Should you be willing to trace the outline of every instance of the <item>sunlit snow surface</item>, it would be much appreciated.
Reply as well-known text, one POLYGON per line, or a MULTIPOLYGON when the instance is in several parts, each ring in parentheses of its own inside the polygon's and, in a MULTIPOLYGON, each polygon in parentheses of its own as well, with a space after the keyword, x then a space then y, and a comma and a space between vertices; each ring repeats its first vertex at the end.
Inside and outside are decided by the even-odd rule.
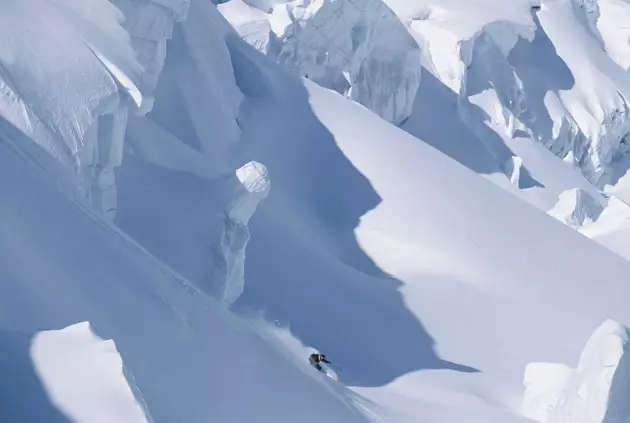
MULTIPOLYGON (((620 151, 622 138, 630 132, 630 75, 626 71, 630 63, 630 37, 624 19, 630 12, 630 5, 626 1, 610 0, 587 1, 563 0, 543 3, 531 0, 492 1, 428 0, 397 1, 249 2, 229 0, 218 7, 243 38, 293 71, 352 98, 469 167, 512 191, 510 184, 523 191, 519 195, 546 211, 553 209, 564 191, 588 186, 590 201, 605 203, 605 199, 596 191, 608 184, 616 185, 619 175, 614 156, 620 151), (352 52, 352 47, 366 44, 355 51, 371 51, 373 45, 380 46, 373 54, 385 60, 405 45, 413 46, 406 59, 394 58, 385 74, 374 73, 367 79, 353 76, 352 67, 344 68, 349 59, 337 63, 340 52, 352 52), (404 63, 414 57, 420 58, 425 70, 416 74, 420 82, 412 84, 395 82, 396 69, 415 69, 404 63), (390 114, 390 99, 387 95, 361 96, 358 92, 379 93, 379 89, 405 99, 394 115, 390 114), (562 171, 558 160, 537 149, 540 143, 556 157, 564 159, 581 172, 587 180, 567 169, 562 171), (374 10, 387 10, 387 19, 374 19, 374 10), (380 22, 390 22, 388 31, 379 31, 380 22), (356 39, 358 33, 371 34, 359 44, 356 39), (514 162, 519 162, 521 171, 514 174, 514 162), (405 31, 412 41, 403 41, 405 31), (554 164, 540 166, 541 160, 554 164)), ((360 63, 370 63, 364 56, 351 56, 360 63)), ((552 213, 564 221, 571 218, 552 213)))
MULTIPOLYGON (((388 422, 489 423, 528 421, 521 414, 530 363, 560 363, 573 368, 586 340, 608 318, 627 326, 630 323, 630 264, 544 213, 551 210, 606 237, 626 206, 597 192, 598 167, 617 151, 625 123, 624 49, 620 44, 613 57, 594 47, 616 40, 594 33, 604 21, 592 19, 592 1, 584 5, 560 0, 532 13, 530 2, 257 2, 255 9, 234 0, 220 5, 221 12, 238 28, 234 32, 209 1, 128 2, 127 19, 107 2, 3 2, 5 23, 20 32, 32 20, 53 33, 51 16, 69 25, 58 33, 73 39, 65 62, 39 37, 31 50, 22 41, 6 42, 1 51, 3 102, 0 107, 0 334, 10 343, 21 366, 6 365, 14 370, 12 379, 25 380, 26 393, 0 396, 15 407, 0 407, 0 420, 65 422, 86 404, 66 404, 58 367, 29 354, 32 339, 90 322, 89 345, 112 345, 124 367, 127 385, 148 419, 156 422, 388 422), (59 169, 74 158, 67 134, 79 136, 97 112, 117 121, 116 218, 105 223, 94 207, 65 189, 72 177, 59 169), (320 350, 332 360, 337 381, 317 372, 307 362, 308 353, 320 350), (20 90, 5 81, 16 55, 28 55, 20 90), (312 24, 321 23, 342 53, 327 56, 312 24), (173 35, 147 59, 145 37, 173 35), (95 53, 83 46, 94 30, 108 41, 95 53), (46 123, 33 110, 59 111, 60 120, 46 123), (283 70, 276 59, 283 57, 308 78, 283 70), (134 103, 133 81, 151 112, 134 103), (81 77, 74 94, 59 83, 81 77), (46 72, 40 71, 38 54, 45 49, 46 72), (571 52, 578 39, 586 51, 581 56, 571 52), (170 13, 169 19, 159 20, 158 5, 170 13), (612 227, 591 227, 609 216, 612 227), (15 333, 22 334, 20 343, 9 342, 15 333), (285 29, 294 35, 285 45, 285 29), (8 11, 26 19, 6 18, 8 11)), ((561 386, 568 373, 556 367, 544 388, 561 386)), ((107 398, 108 387, 94 380, 95 398, 107 398)), ((603 371, 587 359, 589 373, 603 371)), ((119 377, 115 390, 129 393, 119 377)))

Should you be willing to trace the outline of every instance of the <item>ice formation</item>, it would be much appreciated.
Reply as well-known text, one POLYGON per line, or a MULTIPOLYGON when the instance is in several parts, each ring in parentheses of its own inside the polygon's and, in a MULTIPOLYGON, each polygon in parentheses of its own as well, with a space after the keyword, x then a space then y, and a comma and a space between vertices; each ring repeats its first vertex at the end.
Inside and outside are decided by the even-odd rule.
MULTIPOLYGON (((560 158, 573 157, 573 163, 596 188, 602 188, 606 174, 624 136, 630 133, 630 78, 625 71, 630 67, 629 33, 623 17, 630 16, 630 5, 620 0, 565 0, 542 4, 533 0, 515 0, 492 3, 491 7, 477 2, 422 0, 407 1, 395 0, 294 1, 290 2, 229 0, 218 7, 243 38, 260 50, 276 58, 288 68, 322 85, 347 95, 391 122, 400 123, 410 116, 420 80, 420 63, 458 97, 458 115, 496 158, 497 164, 511 181, 521 188, 513 172, 516 158, 510 150, 510 139, 518 134, 539 142, 560 158), (573 47, 578 41, 585 51, 576 55, 573 47)), ((528 163, 522 162, 520 168, 527 171, 528 163)))
POLYGON ((574 188, 566 191, 560 194, 558 202, 549 212, 550 215, 565 223, 569 226, 576 228, 580 228, 586 224, 597 220, 605 208, 607 204, 603 204, 584 189, 578 188, 574 188))
MULTIPOLYGON (((191 121, 196 139, 187 136, 170 137, 196 147, 207 162, 206 167, 194 163, 195 172, 207 175, 225 174, 234 168, 228 157, 240 134, 237 118, 242 95, 236 83, 226 42, 232 31, 211 3, 197 0, 112 0, 94 0, 85 5, 77 4, 68 7, 40 0, 10 1, 0 5, 0 22, 7 32, 16 34, 15 43, 0 43, 0 115, 31 137, 76 175, 78 187, 95 208, 110 220, 114 219, 117 206, 117 191, 114 169, 122 163, 126 133, 130 121, 136 124, 157 107, 157 111, 148 117, 168 132, 174 126, 173 121, 191 121), (42 32, 46 29, 55 22, 50 36, 42 37, 27 29, 40 23, 42 32), (172 89, 181 93, 183 103, 173 104, 172 89), (174 50, 169 55, 166 47, 170 39, 174 50), (57 60, 62 56, 72 56, 74 60, 57 60), (169 67, 166 77, 162 78, 165 68, 169 67)), ((172 134, 161 134, 163 139, 172 134)))
POLYGON ((225 223, 219 241, 211 247, 212 260, 208 280, 209 291, 222 303, 228 306, 235 302, 244 290, 244 278, 245 250, 250 237, 250 233, 247 225, 258 205, 268 194, 270 187, 270 181, 266 167, 258 162, 249 162, 236 171, 236 183, 233 200, 229 204, 225 212, 225 223))
POLYGON ((411 22, 410 29, 420 39, 429 69, 460 96, 460 112, 469 124, 487 126, 504 138, 518 130, 542 143, 557 156, 564 158, 571 154, 575 163, 592 183, 599 187, 600 179, 619 147, 621 139, 630 131, 630 78, 618 65, 624 66, 628 48, 618 41, 625 31, 621 25, 609 25, 600 21, 613 19, 611 9, 621 14, 630 12, 630 6, 617 2, 567 0, 545 4, 535 11, 528 2, 509 2, 513 12, 495 13, 491 19, 484 19, 483 12, 475 13, 480 19, 470 18, 469 30, 456 28, 462 12, 455 8, 433 9, 426 19, 411 22), (574 47, 577 39, 585 51, 576 54, 574 47), (479 121, 477 109, 483 110, 488 117, 479 121), (603 43, 619 47, 604 50, 603 43), (598 30, 606 25, 605 38, 598 30), (602 14, 600 6, 607 12, 602 14))
POLYGON ((49 2, 38 0, 10 0, 0 5, 0 25, 5 33, 14 35, 0 45, 0 110, 3 117, 34 140, 75 173, 83 192, 103 211, 115 209, 115 194, 113 169, 120 161, 127 109, 140 107, 143 100, 139 87, 142 68, 136 60, 126 32, 120 25, 124 16, 107 1, 99 0, 88 2, 49 2))
POLYGON ((577 369, 571 369, 563 364, 541 363, 530 363, 526 369, 524 381, 526 390, 521 409, 525 416, 543 423, 627 423, 630 419, 630 351, 630 329, 612 320, 608 320, 601 325, 590 338, 582 354, 577 369))
POLYGON ((403 24, 387 5, 382 0, 353 0, 306 2, 300 0, 291 2, 280 2, 267 6, 269 25, 264 26, 259 9, 244 14, 250 18, 245 19, 243 10, 248 7, 239 0, 219 5, 220 10, 245 39, 266 53, 277 55, 277 60, 291 70, 324 86, 335 90, 364 105, 388 121, 398 124, 410 115, 422 72, 420 48, 403 24))

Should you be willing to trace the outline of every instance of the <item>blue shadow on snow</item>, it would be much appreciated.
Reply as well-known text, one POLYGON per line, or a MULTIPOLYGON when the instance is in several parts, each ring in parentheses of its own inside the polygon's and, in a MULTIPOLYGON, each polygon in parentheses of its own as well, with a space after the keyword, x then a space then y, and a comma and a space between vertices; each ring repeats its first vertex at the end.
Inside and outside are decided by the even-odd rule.
POLYGON ((246 97, 240 120, 243 129, 242 144, 246 151, 241 161, 256 160, 268 166, 272 186, 269 197, 261 203, 250 224, 251 239, 247 249, 245 292, 233 308, 240 312, 261 311, 266 319, 286 327, 305 345, 320 350, 344 370, 339 374, 341 383, 356 386, 381 386, 407 373, 424 369, 446 369, 463 372, 475 372, 479 370, 441 359, 434 351, 435 342, 419 320, 405 305, 399 289, 403 283, 381 270, 360 247, 354 234, 362 216, 377 206, 382 200, 366 178, 355 168, 338 147, 333 136, 311 111, 308 94, 300 80, 287 74, 268 58, 234 36, 228 43, 238 85, 246 97), (301 242, 306 236, 310 242, 301 242))

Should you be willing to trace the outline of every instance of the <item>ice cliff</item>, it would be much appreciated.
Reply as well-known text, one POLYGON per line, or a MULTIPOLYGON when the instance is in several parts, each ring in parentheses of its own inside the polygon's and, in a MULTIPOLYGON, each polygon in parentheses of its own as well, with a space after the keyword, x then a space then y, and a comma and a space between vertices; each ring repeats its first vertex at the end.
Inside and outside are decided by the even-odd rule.
POLYGON ((399 123, 410 115, 422 73, 420 48, 399 19, 385 3, 379 0, 305 1, 257 3, 249 2, 255 8, 251 8, 240 0, 236 0, 219 6, 220 10, 245 39, 264 52, 273 56, 281 63, 298 75, 306 77, 326 87, 333 89, 362 104, 390 122, 399 123), (266 15, 269 24, 263 23, 266 15))
POLYGON ((74 174, 80 191, 100 211, 113 221, 117 207, 117 189, 114 170, 122 164, 127 129, 151 126, 160 137, 180 141, 170 144, 171 151, 188 151, 185 146, 193 146, 206 163, 201 168, 197 157, 194 171, 207 176, 230 173, 235 167, 228 159, 240 133, 237 120, 242 94, 236 85, 226 42, 232 31, 211 3, 200 0, 111 0, 92 0, 85 2, 48 2, 41 0, 10 0, 0 5, 0 24, 12 37, 0 44, 0 112, 2 117, 35 140, 74 174), (182 134, 176 127, 178 121, 190 122, 192 130, 182 134), (31 27, 39 27, 39 33, 31 31, 31 27))
POLYGON ((0 5, 0 25, 8 36, 0 44, 0 112, 3 118, 28 135, 74 172, 85 195, 92 198, 95 204, 105 212, 115 208, 115 201, 113 168, 120 162, 127 110, 141 107, 143 99, 139 87, 142 70, 129 44, 128 35, 120 25, 124 16, 108 1, 72 2, 65 1, 51 2, 36 0, 10 0, 0 5))
POLYGON ((595 331, 587 343, 576 369, 570 369, 567 365, 547 363, 530 363, 526 369, 524 381, 526 389, 521 409, 525 416, 544 423, 627 423, 630 419, 630 358, 630 329, 612 320, 607 320, 595 331))

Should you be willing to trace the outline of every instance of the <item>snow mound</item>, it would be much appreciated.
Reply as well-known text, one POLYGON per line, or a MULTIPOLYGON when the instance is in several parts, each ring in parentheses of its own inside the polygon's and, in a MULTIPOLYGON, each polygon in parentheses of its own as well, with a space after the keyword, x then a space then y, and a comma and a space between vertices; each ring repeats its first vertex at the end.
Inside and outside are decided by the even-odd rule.
POLYGON ((98 423, 113 422, 146 423, 152 422, 140 393, 130 372, 124 368, 120 355, 113 341, 101 339, 93 333, 88 322, 81 322, 59 330, 51 330, 32 333, 0 330, 0 347, 2 351, 0 366, 3 376, 0 386, 2 393, 0 417, 2 421, 27 423, 39 421, 61 422, 60 415, 64 416, 76 423, 98 423))
POLYGON ((577 369, 570 369, 562 364, 540 363, 532 363, 526 368, 525 381, 526 390, 522 406, 523 415, 543 423, 624 423, 630 420, 630 403, 628 399, 630 392, 630 329, 623 325, 608 319, 591 336, 581 356, 577 369))
POLYGON ((102 423, 116 421, 134 423, 147 423, 151 421, 145 410, 142 398, 136 398, 138 391, 134 384, 133 377, 123 366, 122 360, 113 341, 101 339, 92 332, 88 322, 82 322, 60 330, 39 332, 33 337, 30 352, 35 369, 54 404, 77 423, 102 423))
POLYGON ((235 0, 218 6, 220 10, 244 38, 260 49, 277 57, 278 61, 300 76, 305 76, 321 85, 335 90, 364 105, 388 121, 399 124, 410 115, 421 76, 421 52, 416 42, 399 19, 382 0, 307 1, 278 2, 269 6, 268 16, 269 26, 261 25, 261 11, 247 11, 248 6, 239 0, 235 0), (266 38, 278 44, 275 51, 261 42, 266 38), (261 31, 260 36, 252 36, 251 31, 261 31), (273 38, 267 36, 271 31, 273 38))

